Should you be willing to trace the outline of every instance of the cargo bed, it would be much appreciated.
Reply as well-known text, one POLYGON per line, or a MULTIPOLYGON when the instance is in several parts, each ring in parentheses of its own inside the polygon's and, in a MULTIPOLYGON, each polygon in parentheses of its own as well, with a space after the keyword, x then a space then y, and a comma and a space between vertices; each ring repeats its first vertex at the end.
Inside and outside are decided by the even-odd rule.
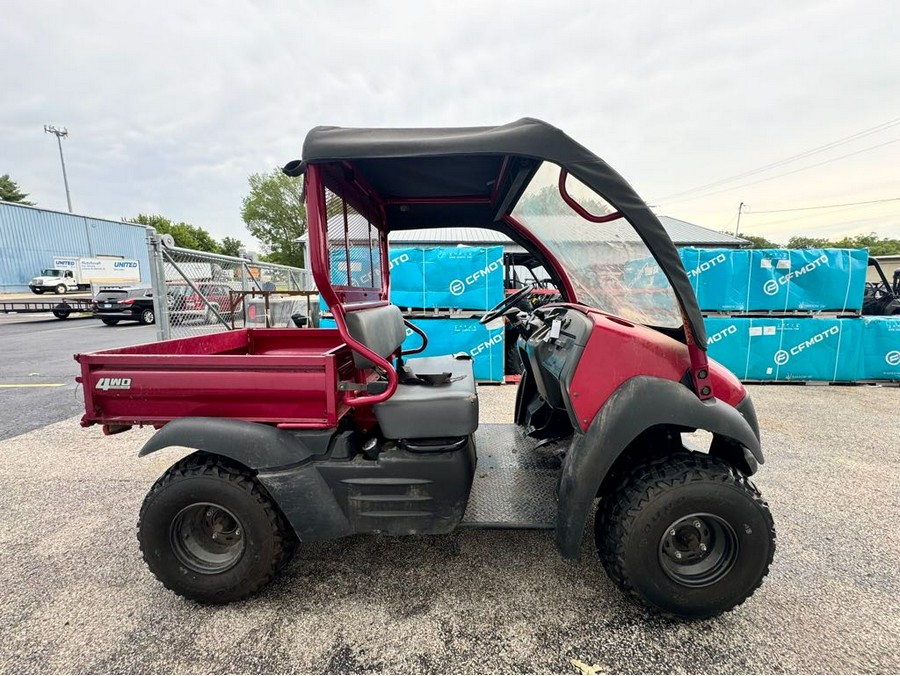
POLYGON ((82 374, 77 380, 84 385, 85 411, 81 425, 105 424, 114 432, 125 426, 140 424, 160 425, 177 418, 189 416, 204 416, 270 423, 292 428, 333 428, 349 409, 339 398, 338 382, 354 378, 352 354, 335 329, 244 329, 76 355, 82 374))

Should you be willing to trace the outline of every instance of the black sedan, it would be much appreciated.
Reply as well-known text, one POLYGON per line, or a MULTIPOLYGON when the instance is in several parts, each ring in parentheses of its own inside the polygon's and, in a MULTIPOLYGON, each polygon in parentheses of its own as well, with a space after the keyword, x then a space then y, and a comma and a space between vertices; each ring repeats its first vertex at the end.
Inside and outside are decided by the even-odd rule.
POLYGON ((124 320, 138 321, 142 324, 152 324, 155 320, 152 293, 151 288, 141 287, 136 288, 103 290, 96 295, 92 303, 93 315, 109 326, 115 325, 124 320))

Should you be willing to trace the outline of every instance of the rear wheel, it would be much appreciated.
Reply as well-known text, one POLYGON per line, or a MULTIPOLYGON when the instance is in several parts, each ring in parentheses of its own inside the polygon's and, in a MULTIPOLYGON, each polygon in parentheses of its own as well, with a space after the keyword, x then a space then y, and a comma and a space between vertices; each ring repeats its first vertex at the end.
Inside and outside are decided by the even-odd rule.
POLYGON ((230 465, 217 458, 196 454, 176 464, 158 480, 144 500, 138 525, 138 537, 145 560, 152 572, 167 588, 180 595, 204 603, 225 603, 247 597, 267 583, 289 560, 296 540, 277 508, 248 471, 230 465))
POLYGON ((595 523, 596 541, 601 560, 607 572, 618 586, 651 608, 666 615, 690 618, 712 617, 739 605, 757 589, 767 573, 775 551, 775 528, 768 507, 755 486, 742 474, 724 462, 703 454, 686 452, 635 467, 612 494, 601 499, 595 523))
POLYGON ((150 324, 154 323, 155 317, 154 312, 152 308, 145 308, 141 313, 139 319, 140 323, 145 324, 150 324))
POLYGON ((118 324, 120 320, 117 319, 101 318, 101 320, 105 325, 110 326, 114 326, 118 324))

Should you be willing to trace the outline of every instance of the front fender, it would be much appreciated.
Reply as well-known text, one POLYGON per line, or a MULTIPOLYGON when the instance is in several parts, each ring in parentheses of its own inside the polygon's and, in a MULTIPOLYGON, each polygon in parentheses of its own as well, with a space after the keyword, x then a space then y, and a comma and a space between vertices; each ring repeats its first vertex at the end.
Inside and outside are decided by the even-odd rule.
POLYGON ((332 431, 322 432, 322 439, 308 435, 302 440, 288 432, 269 425, 238 420, 204 417, 185 417, 169 422, 156 433, 140 450, 139 456, 144 456, 167 447, 180 446, 201 450, 226 457, 254 470, 260 470, 290 466, 304 461, 316 454, 318 444, 305 443, 324 441, 327 449, 327 442, 333 435, 332 431))
POLYGON ((735 408, 718 399, 701 400, 681 383, 649 376, 636 376, 620 385, 604 404, 585 433, 576 437, 567 454, 560 483, 556 535, 557 546, 565 558, 577 558, 589 510, 603 480, 617 458, 644 430, 657 425, 669 425, 706 430, 740 445, 760 464, 764 461, 754 419, 751 423, 735 408))

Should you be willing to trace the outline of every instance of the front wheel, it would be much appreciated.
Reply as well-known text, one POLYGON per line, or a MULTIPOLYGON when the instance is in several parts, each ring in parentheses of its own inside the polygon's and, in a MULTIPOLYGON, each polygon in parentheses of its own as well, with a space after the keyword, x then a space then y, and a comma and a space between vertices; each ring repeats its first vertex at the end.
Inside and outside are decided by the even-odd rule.
POLYGON ((59 295, 61 295, 67 292, 67 286, 63 284, 60 284, 55 287, 55 293, 59 295))
POLYGON ((685 452, 635 467, 613 494, 604 496, 599 506, 595 526, 596 541, 601 560, 607 572, 618 586, 654 610, 665 615, 687 618, 713 617, 740 604, 757 589, 768 572, 775 550, 774 523, 767 505, 754 485, 742 474, 724 462, 703 454, 685 452))
POLYGON ((184 597, 206 603, 226 603, 247 597, 267 583, 289 561, 295 542, 294 537, 279 511, 249 472, 211 456, 195 454, 174 465, 155 484, 144 500, 138 525, 138 537, 144 559, 152 572, 168 589, 184 597))

